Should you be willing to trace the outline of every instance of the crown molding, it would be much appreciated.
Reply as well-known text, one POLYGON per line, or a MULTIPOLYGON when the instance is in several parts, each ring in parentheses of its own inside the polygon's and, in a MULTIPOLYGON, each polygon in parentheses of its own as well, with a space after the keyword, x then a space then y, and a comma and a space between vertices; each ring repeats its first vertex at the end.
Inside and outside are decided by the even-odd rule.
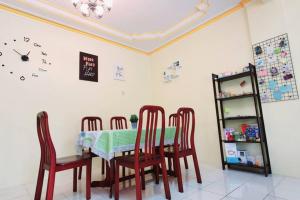
MULTIPOLYGON (((212 24, 217 22, 226 17, 244 8, 244 5, 240 3, 238 4, 232 8, 220 14, 219 15, 208 20, 202 24, 199 25, 193 29, 173 39, 172 39, 159 47, 148 53, 151 55, 167 47, 172 45, 177 42, 182 40, 194 33, 199 31, 207 27, 212 24)), ((249 0, 250 3, 251 0, 249 0)))
MULTIPOLYGON (((177 31, 182 29, 193 22, 205 16, 207 13, 202 11, 197 7, 206 0, 199 0, 199 3, 195 7, 196 11, 192 14, 186 17, 176 24, 166 30, 161 31, 157 32, 147 32, 139 34, 135 34, 129 33, 115 29, 106 25, 99 24, 97 20, 91 17, 87 18, 82 18, 76 11, 72 12, 65 9, 57 6, 53 4, 47 0, 39 0, 35 3, 35 7, 36 6, 60 16, 73 20, 82 24, 88 25, 100 31, 102 31, 115 37, 126 40, 135 41, 151 40, 162 39, 169 37, 177 31)), ((28 1, 21 1, 29 6, 31 6, 28 1)), ((210 6, 209 2, 207 8, 208 10, 210 6)))
MULTIPOLYGON (((128 34, 103 26, 100 27, 101 30, 105 31, 109 34, 113 34, 122 40, 109 39, 99 35, 99 34, 83 31, 80 28, 68 25, 52 20, 41 17, 31 13, 27 11, 24 11, 6 4, 0 1, 0 10, 2 10, 22 16, 26 17, 33 20, 38 21, 52 25, 69 31, 75 32, 100 41, 108 43, 140 53, 146 55, 151 55, 171 45, 176 42, 185 38, 193 33, 198 31, 204 28, 213 23, 218 21, 231 14, 245 7, 245 5, 251 2, 253 0, 241 0, 239 4, 234 7, 207 21, 199 25, 195 28, 180 35, 175 36, 156 48, 149 51, 135 47, 134 45, 128 45, 125 41, 146 40, 160 40, 166 37, 170 37, 175 31, 175 33, 184 28, 190 23, 204 16, 206 13, 200 13, 199 11, 189 16, 183 20, 178 24, 165 31, 156 33, 146 33, 134 35, 135 34, 128 34)), ((69 14, 71 19, 75 17, 79 18, 80 23, 88 23, 92 25, 97 23, 71 14, 61 11, 60 10, 60 14, 69 14)), ((99 24, 96 25, 99 27, 99 24)))
POLYGON ((32 20, 48 24, 56 27, 61 28, 68 31, 77 33, 94 39, 120 47, 131 50, 132 51, 146 55, 149 53, 140 49, 128 46, 119 42, 116 42, 112 40, 107 39, 91 33, 83 31, 73 27, 62 24, 57 22, 42 18, 38 16, 11 7, 4 4, 0 3, 0 10, 15 14, 19 16, 22 16, 32 20))

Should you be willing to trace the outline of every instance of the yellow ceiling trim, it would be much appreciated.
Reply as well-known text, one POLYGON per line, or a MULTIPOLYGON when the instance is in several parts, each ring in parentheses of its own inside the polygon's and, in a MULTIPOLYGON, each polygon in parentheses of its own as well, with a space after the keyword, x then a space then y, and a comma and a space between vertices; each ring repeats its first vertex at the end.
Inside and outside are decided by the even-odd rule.
POLYGON ((78 33, 85 36, 101 41, 107 43, 120 47, 130 50, 140 53, 145 54, 143 55, 148 55, 148 53, 139 49, 138 49, 131 47, 125 45, 108 39, 103 38, 91 33, 83 31, 80 30, 54 21, 48 20, 43 18, 26 12, 1 4, 0 5, 0 10, 3 10, 12 13, 22 16, 26 17, 33 20, 49 24, 72 32, 78 33))
POLYGON ((243 8, 246 4, 251 2, 253 0, 242 0, 239 4, 225 12, 221 14, 198 26, 192 30, 168 42, 160 47, 157 48, 152 51, 148 52, 135 48, 127 46, 123 44, 98 36, 94 34, 83 31, 54 21, 48 20, 43 18, 23 11, 1 4, 0 5, 0 10, 2 10, 22 16, 26 17, 33 20, 45 23, 73 32, 78 33, 85 36, 107 43, 120 47, 139 53, 146 55, 151 55, 173 44, 202 29, 238 11, 243 8))
POLYGON ((199 31, 216 22, 244 8, 245 4, 246 4, 252 1, 250 0, 242 0, 241 2, 234 7, 223 13, 217 16, 198 26, 192 30, 182 35, 177 37, 158 48, 157 48, 147 54, 151 55, 158 52, 159 51, 185 38, 194 33, 199 31))
POLYGON ((243 6, 244 6, 252 1, 253 0, 241 0, 240 4, 243 6))
MULTIPOLYGON (((190 14, 179 22, 170 28, 162 31, 150 32, 146 32, 139 34, 133 34, 115 29, 109 26, 102 24, 104 23, 99 24, 100 26, 118 33, 125 35, 129 37, 139 37, 145 35, 155 35, 162 34, 170 29, 172 29, 182 22, 190 18, 198 12, 200 11, 198 11, 190 14)), ((71 13, 72 15, 76 16, 76 12, 72 11, 68 11, 67 9, 63 8, 61 8, 52 3, 48 0, 39 0, 39 2, 40 2, 56 9, 61 10, 67 13, 71 13)), ((84 19, 90 22, 97 23, 98 23, 98 21, 91 17, 87 18, 84 19)), ((140 39, 134 39, 132 40, 143 41, 148 40, 152 40, 152 38, 150 39, 142 39, 138 38, 140 39)), ((117 35, 114 35, 114 37, 125 39, 117 35)), ((199 0, 199 4, 205 0, 199 0)), ((28 2, 24 2, 24 4, 30 5, 28 2)), ((168 35, 172 34, 170 33, 166 34, 168 35)), ((203 17, 202 15, 201 17, 203 17)), ((107 32, 106 30, 105 32, 107 32)), ((210 7, 210 4, 209 5, 210 7)))

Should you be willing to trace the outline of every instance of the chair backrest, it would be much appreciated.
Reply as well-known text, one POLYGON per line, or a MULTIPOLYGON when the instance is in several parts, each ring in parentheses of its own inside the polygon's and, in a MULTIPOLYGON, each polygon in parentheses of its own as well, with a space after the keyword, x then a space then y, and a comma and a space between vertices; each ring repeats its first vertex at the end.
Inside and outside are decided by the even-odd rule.
POLYGON ((177 114, 177 123, 175 136, 174 140, 174 144, 175 148, 180 146, 180 150, 183 151, 190 149, 195 147, 194 142, 195 122, 195 114, 193 108, 183 107, 178 109, 177 114))
POLYGON ((125 129, 129 128, 127 126, 127 119, 125 117, 121 116, 115 116, 111 118, 110 121, 110 128, 111 130, 115 129, 116 130, 121 129, 125 129))
POLYGON ((170 115, 169 118, 169 125, 168 123, 169 127, 175 127, 177 122, 177 113, 174 113, 170 115))
POLYGON ((99 117, 91 116, 86 116, 88 117, 84 117, 82 118, 81 127, 81 131, 94 131, 103 130, 102 121, 103 120, 99 117))
POLYGON ((137 161, 139 158, 139 149, 142 148, 144 154, 145 160, 149 159, 151 156, 157 154, 155 146, 159 146, 156 144, 157 132, 157 128, 160 128, 159 151, 162 156, 164 155, 164 146, 165 124, 165 112, 163 108, 159 106, 146 105, 141 108, 139 114, 139 118, 137 134, 136 142, 135 147, 135 160, 137 161), (141 142, 141 138, 143 138, 142 142, 144 146, 140 146, 141 142), (160 123, 160 126, 158 126, 158 123, 160 123), (142 136, 143 132, 145 134, 142 136))
POLYGON ((44 111, 37 114, 37 129, 38 137, 40 145, 41 151, 41 165, 47 164, 51 166, 49 167, 55 167, 56 163, 56 153, 50 134, 48 122, 48 117, 47 112, 44 111))

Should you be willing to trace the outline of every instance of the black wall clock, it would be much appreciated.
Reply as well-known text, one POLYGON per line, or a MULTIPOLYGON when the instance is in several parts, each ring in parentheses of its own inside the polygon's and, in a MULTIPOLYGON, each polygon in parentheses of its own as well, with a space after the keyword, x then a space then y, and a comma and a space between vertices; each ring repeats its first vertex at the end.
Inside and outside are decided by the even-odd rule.
POLYGON ((0 66, 3 72, 7 72, 8 74, 16 76, 19 80, 24 81, 30 78, 34 79, 39 78, 42 74, 46 73, 50 68, 51 70, 52 63, 49 59, 48 53, 46 51, 43 45, 39 43, 34 41, 30 37, 26 37, 20 38, 13 38, 9 40, 0 42, 0 66))

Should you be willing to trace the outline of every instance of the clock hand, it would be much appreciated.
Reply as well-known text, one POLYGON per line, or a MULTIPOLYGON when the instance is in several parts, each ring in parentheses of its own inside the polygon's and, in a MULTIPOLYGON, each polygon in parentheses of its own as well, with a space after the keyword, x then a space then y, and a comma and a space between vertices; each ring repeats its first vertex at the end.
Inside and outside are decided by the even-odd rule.
POLYGON ((29 57, 27 56, 30 54, 30 50, 27 54, 28 55, 23 55, 14 49, 12 50, 14 51, 21 56, 21 60, 24 61, 29 61, 29 57))
POLYGON ((14 49, 12 50, 14 51, 21 56, 23 55, 14 49))

